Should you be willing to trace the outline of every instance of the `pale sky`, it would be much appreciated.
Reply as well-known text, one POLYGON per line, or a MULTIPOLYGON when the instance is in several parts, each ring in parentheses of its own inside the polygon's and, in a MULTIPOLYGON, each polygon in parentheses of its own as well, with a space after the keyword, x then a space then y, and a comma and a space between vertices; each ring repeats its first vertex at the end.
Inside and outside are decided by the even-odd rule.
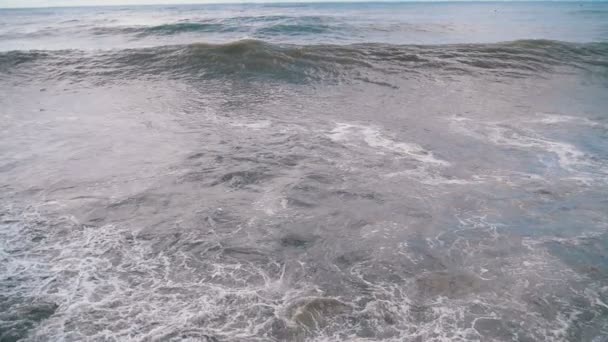
MULTIPOLYGON (((132 5, 155 4, 185 4, 208 3, 232 3, 255 2, 321 2, 324 0, 307 0, 303 1, 293 0, 0 0, 0 8, 12 8, 35 7, 75 6, 82 6, 117 5, 132 5)), ((329 0, 334 2, 337 0, 329 0)))
MULTIPOLYGON (((42 7, 68 6, 115 5, 132 5, 155 4, 178 4, 183 3, 187 4, 202 3, 223 3, 246 2, 274 2, 271 0, 264 1, 260 0, 183 0, 0 0, 0 8, 42 7)), ((296 0, 283 0, 281 1, 273 1, 276 2, 296 2, 296 0)))
MULTIPOLYGON (((250 3, 261 2, 336 2, 375 1, 373 0, 0 0, 0 8, 46 7, 83 6, 118 5, 134 5, 157 4, 169 4, 224 3, 242 3, 246 2, 250 3)), ((375 0, 378 1, 459 1, 457 0, 375 0)), ((518 1, 516 0, 493 0, 496 1, 518 1)), ((553 0, 556 1, 569 1, 567 0, 553 0)), ((593 0, 581 0, 584 1, 589 1, 593 2, 593 0)), ((462 0, 465 1, 476 1, 474 0, 462 0)), ((531 1, 529 0, 519 0, 522 1, 531 1)))
MULTIPOLYGON (((375 1, 373 0, 0 0, 0 8, 20 8, 29 7, 84 6, 117 5, 133 5, 156 4, 175 4, 218 3, 269 2, 337 2, 342 1, 346 2, 359 1, 375 1)), ((411 1, 447 1, 445 0, 408 0, 411 1)), ((387 0, 390 1, 404 1, 402 0, 387 0)))

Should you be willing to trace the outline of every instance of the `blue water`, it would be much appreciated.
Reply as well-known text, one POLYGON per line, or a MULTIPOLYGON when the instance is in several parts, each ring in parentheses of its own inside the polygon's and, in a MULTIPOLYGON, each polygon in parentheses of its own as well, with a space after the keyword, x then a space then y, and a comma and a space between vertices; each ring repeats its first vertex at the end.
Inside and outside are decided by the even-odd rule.
POLYGON ((404 2, 400 3, 352 3, 200 5, 69 8, 21 9, 0 9, 0 50, 57 49, 103 49, 145 47, 173 44, 203 43, 223 43, 243 39, 258 39, 275 43, 316 44, 388 43, 393 44, 424 44, 491 43, 524 39, 544 39, 574 42, 608 41, 608 2, 491 2, 471 3, 435 2, 431 3, 404 2))

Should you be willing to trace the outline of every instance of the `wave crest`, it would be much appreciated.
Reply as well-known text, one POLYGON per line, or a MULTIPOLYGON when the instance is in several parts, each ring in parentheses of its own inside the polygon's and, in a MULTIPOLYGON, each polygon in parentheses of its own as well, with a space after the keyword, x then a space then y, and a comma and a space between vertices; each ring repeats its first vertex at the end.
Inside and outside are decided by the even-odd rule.
POLYGON ((418 75, 422 73, 469 74, 490 73, 510 77, 525 77, 553 71, 561 67, 589 70, 600 68, 604 76, 608 65, 608 43, 594 43, 580 44, 541 40, 525 40, 494 44, 471 44, 424 46, 416 45, 361 44, 355 45, 278 45, 256 40, 242 40, 225 44, 196 44, 110 51, 93 53, 74 50, 64 51, 15 51, 0 54, 0 72, 10 74, 42 68, 53 77, 87 76, 132 78, 152 75, 194 79, 215 78, 269 78, 297 82, 344 79, 369 79, 370 73, 376 72, 379 77, 383 75, 418 75))

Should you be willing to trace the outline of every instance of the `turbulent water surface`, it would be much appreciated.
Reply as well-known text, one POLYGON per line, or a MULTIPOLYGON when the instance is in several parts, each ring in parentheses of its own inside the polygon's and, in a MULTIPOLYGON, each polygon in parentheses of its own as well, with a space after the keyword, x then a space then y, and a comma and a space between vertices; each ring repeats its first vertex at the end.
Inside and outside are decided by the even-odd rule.
POLYGON ((608 341, 608 3, 364 3, 344 4, 167 6, 0 10, 0 341, 608 341))

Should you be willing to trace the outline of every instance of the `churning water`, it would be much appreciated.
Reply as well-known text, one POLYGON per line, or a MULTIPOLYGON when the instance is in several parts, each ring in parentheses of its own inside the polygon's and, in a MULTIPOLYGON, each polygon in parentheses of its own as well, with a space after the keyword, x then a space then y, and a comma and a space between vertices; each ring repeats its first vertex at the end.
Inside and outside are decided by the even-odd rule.
POLYGON ((608 3, 363 3, 122 7, 0 10, 0 341, 58 341, 607 341, 608 325, 608 3))

